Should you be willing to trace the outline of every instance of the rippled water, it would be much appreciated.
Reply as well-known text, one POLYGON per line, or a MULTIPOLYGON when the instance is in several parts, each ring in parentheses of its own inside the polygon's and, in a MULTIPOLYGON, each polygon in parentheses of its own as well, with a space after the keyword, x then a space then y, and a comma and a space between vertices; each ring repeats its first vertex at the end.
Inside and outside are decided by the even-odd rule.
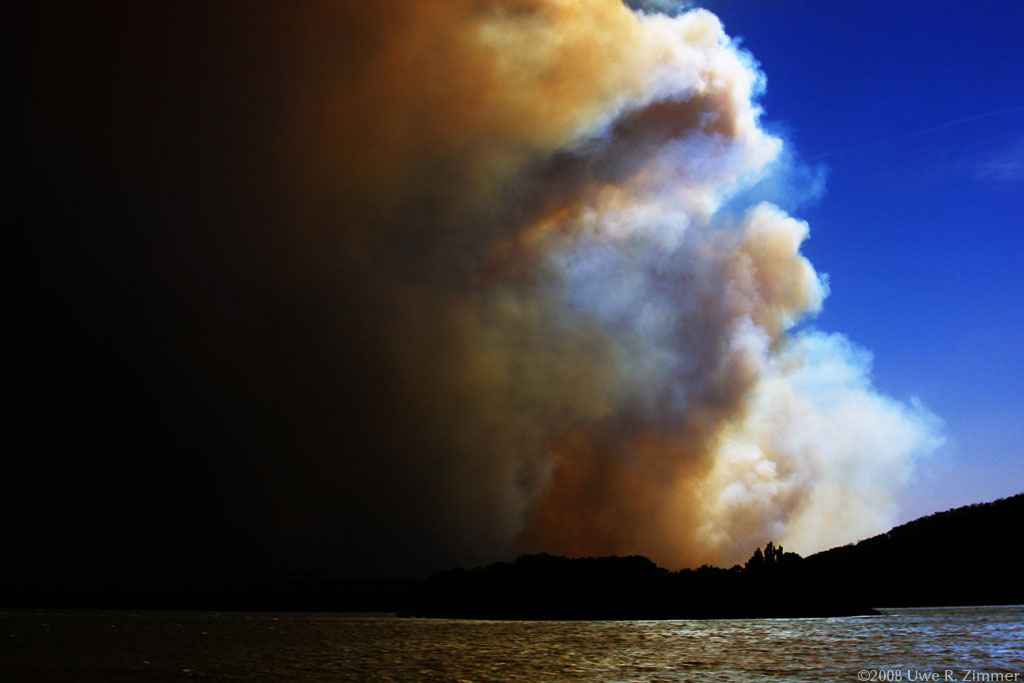
POLYGON ((975 680, 1024 680, 1024 606, 986 607, 888 609, 883 616, 817 619, 587 622, 519 622, 401 619, 383 615, 149 612, 0 611, 0 680, 8 681, 475 681, 716 681, 804 681, 917 680, 934 671, 943 680, 972 680, 966 671, 975 671, 975 680))

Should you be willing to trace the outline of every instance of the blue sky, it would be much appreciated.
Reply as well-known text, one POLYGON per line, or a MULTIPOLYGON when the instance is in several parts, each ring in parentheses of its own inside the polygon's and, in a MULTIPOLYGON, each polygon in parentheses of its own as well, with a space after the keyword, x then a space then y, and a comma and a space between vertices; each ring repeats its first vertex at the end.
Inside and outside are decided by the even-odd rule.
POLYGON ((813 176, 825 178, 823 194, 791 210, 812 225, 805 252, 818 270, 829 275, 832 292, 814 326, 842 333, 874 354, 874 378, 880 391, 901 399, 919 398, 945 422, 946 446, 922 464, 903 504, 900 521, 955 506, 1024 492, 1024 266, 1024 2, 839 3, 802 1, 746 2, 723 0, 704 3, 757 59, 768 80, 763 99, 765 126, 782 134, 813 176))

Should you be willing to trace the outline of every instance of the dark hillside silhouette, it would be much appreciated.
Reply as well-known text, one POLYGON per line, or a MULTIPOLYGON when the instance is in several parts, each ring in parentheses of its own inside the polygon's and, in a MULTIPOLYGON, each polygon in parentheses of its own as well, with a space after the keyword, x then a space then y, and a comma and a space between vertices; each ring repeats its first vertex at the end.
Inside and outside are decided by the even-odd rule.
POLYGON ((1015 552, 1024 523, 1024 495, 932 514, 866 540, 803 558, 769 542, 764 550, 758 549, 745 564, 727 570, 708 566, 671 573, 642 557, 570 559, 545 555, 522 556, 513 564, 501 563, 471 570, 450 570, 433 576, 415 592, 403 614, 413 616, 542 619, 575 619, 835 616, 872 613, 870 607, 1024 603, 1024 594, 1015 552))
POLYGON ((871 538, 809 556, 804 563, 815 580, 845 584, 852 595, 875 606, 921 606, 1024 603, 1024 589, 1018 557, 1024 525, 1024 493, 992 502, 961 507, 923 517, 871 538))
POLYGON ((1024 493, 1003 500, 954 509, 916 520, 881 535, 803 558, 769 542, 744 564, 727 569, 708 566, 671 572, 640 556, 571 559, 544 554, 522 556, 514 562, 440 572, 425 581, 404 580, 342 581, 310 577, 290 577, 271 582, 199 587, 119 585, 113 576, 107 585, 57 586, 42 584, 0 585, 0 607, 12 607, 395 612, 407 616, 525 619, 600 619, 834 616, 871 613, 871 607, 1024 603, 1024 591, 1015 562, 1024 523, 1024 493))
POLYGON ((470 570, 453 569, 433 576, 421 588, 402 615, 413 616, 506 619, 657 619, 680 618, 834 616, 872 613, 868 607, 829 587, 808 587, 799 556, 769 544, 763 553, 759 548, 745 566, 725 570, 708 566, 671 573, 641 556, 570 559, 543 554, 522 556, 513 563, 500 563, 470 570))

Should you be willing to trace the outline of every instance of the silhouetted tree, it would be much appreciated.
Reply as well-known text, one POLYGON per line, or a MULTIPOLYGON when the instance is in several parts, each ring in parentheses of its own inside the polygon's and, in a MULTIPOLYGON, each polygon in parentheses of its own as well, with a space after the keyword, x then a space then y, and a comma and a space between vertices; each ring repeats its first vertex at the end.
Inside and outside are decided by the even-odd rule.
POLYGON ((749 571, 756 571, 762 569, 765 563, 765 557, 760 548, 757 548, 749 560, 745 563, 744 568, 749 571))
POLYGON ((802 558, 794 553, 785 553, 781 545, 777 547, 770 540, 766 545, 763 551, 758 548, 744 566, 744 569, 750 571, 759 571, 765 569, 771 569, 781 567, 785 561, 789 565, 794 561, 802 558))

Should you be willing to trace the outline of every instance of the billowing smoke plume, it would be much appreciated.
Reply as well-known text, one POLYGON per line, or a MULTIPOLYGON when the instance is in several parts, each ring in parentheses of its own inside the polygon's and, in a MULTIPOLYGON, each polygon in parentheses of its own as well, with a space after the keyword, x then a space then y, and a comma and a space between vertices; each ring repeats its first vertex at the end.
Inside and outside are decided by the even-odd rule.
POLYGON ((36 110, 25 127, 35 146, 25 182, 40 194, 31 210, 47 220, 23 287, 47 298, 11 328, 30 332, 24 413, 63 414, 64 429, 30 428, 32 443, 57 445, 25 462, 66 483, 56 499, 82 502, 39 537, 105 538, 107 547, 149 547, 150 565, 181 577, 198 557, 215 558, 228 577, 264 564, 354 575, 413 572, 501 559, 525 550, 580 555, 642 553, 668 567, 739 561, 770 538, 803 553, 884 530, 914 460, 937 445, 936 420, 922 407, 893 401, 872 390, 868 355, 842 338, 799 327, 823 305, 827 283, 799 252, 809 227, 769 202, 741 207, 744 190, 763 183, 783 145, 760 127, 756 99, 763 81, 752 58, 735 47, 714 15, 679 3, 606 0, 324 1, 197 10, 178 3, 78 8, 79 18, 40 13, 32 38, 36 110), (82 443, 99 444, 91 457, 79 456, 82 443), (78 193, 54 202, 54 187, 78 193))
POLYGON ((805 552, 877 532, 890 521, 894 494, 905 480, 914 457, 935 445, 932 419, 921 408, 892 402, 871 390, 866 357, 839 337, 792 329, 821 306, 828 287, 799 250, 809 228, 769 203, 749 207, 744 215, 723 215, 722 204, 754 181, 780 152, 781 142, 760 129, 755 99, 762 80, 751 59, 732 45, 715 16, 699 9, 676 17, 632 11, 617 0, 498 0, 434 3, 399 9, 386 32, 337 86, 315 135, 335 142, 322 157, 329 194, 339 177, 355 210, 348 246, 359 257, 349 264, 351 283, 374 300, 366 311, 389 321, 369 363, 382 364, 403 390, 387 428, 415 430, 408 454, 385 467, 409 469, 438 497, 427 514, 477 558, 501 556, 516 548, 574 554, 644 553, 667 565, 737 561, 768 538, 805 552))

